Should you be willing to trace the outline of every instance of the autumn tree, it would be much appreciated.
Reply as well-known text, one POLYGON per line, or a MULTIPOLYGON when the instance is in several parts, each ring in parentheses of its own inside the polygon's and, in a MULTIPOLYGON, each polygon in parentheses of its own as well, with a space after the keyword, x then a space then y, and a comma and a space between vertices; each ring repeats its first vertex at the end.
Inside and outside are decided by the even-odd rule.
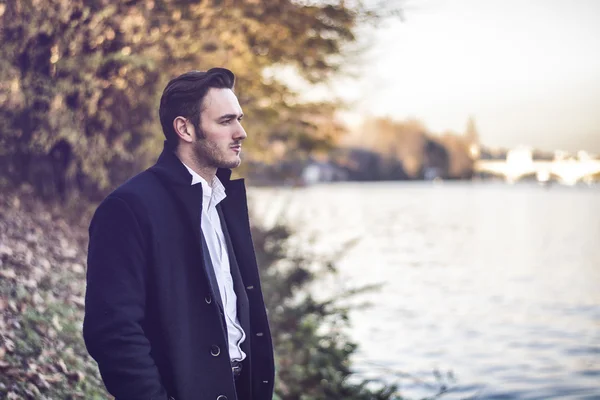
POLYGON ((306 85, 324 82, 343 72, 357 40, 356 31, 361 24, 376 21, 390 13, 384 6, 368 7, 360 1, 301 2, 290 0, 220 0, 204 1, 178 0, 14 0, 0 6, 0 152, 0 161, 13 182, 19 183, 26 180, 32 155, 46 151, 61 138, 72 143, 81 171, 79 182, 104 191, 152 162, 163 140, 156 110, 161 90, 169 79, 187 70, 222 66, 232 69, 237 75, 237 94, 247 115, 250 155, 255 158, 268 151, 272 138, 283 138, 289 147, 305 151, 329 147, 344 130, 332 122, 337 106, 334 102, 318 103, 302 102, 289 83, 278 77, 282 68, 291 68, 306 85))
POLYGON ((373 118, 366 121, 362 129, 363 133, 361 141, 363 146, 368 149, 373 150, 380 154, 385 158, 391 158, 400 161, 409 177, 414 178, 419 178, 422 168, 424 147, 426 143, 426 139, 427 129, 420 121, 412 119, 404 121, 397 121, 390 118, 373 118))
MULTIPOLYGON (((349 145, 358 146, 375 152, 385 159, 391 159, 399 161, 409 178, 416 179, 422 179, 425 168, 434 168, 439 171, 440 177, 452 179, 470 179, 473 173, 473 158, 470 143, 465 136, 450 131, 444 132, 440 135, 433 133, 420 121, 413 119, 400 121, 389 118, 372 118, 367 120, 362 128, 362 135, 349 145)), ((473 121, 471 134, 476 131, 473 121)))
POLYGON ((448 177, 455 179, 470 179, 473 174, 474 163, 470 153, 469 145, 465 138, 451 131, 447 131, 441 136, 440 141, 447 150, 449 157, 449 166, 448 177))

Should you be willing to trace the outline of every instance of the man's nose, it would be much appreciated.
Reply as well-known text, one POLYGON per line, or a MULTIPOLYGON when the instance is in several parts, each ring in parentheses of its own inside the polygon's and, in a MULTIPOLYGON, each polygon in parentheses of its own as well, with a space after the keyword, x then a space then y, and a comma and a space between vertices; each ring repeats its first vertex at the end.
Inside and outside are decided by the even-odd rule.
POLYGON ((238 140, 244 140, 247 136, 247 134, 245 130, 241 124, 239 124, 239 126, 236 132, 235 139, 238 140))

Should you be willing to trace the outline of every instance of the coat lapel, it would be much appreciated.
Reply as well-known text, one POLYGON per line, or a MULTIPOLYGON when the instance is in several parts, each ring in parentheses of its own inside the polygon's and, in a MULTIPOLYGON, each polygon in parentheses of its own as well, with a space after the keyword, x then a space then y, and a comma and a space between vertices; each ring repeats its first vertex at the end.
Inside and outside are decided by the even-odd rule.
POLYGON ((201 238, 202 244, 202 252, 204 264, 211 288, 213 295, 222 311, 223 313, 224 309, 223 302, 221 297, 217 279, 216 276, 214 266, 211 259, 209 249, 204 234, 201 238))
POLYGON ((238 317, 242 326, 248 337, 250 337, 249 308, 248 299, 242 276, 241 277, 240 270, 231 240, 228 227, 221 208, 219 205, 217 209, 226 242, 232 278, 237 299, 237 303, 238 317))
MULTIPOLYGON (((234 249, 237 260, 241 260, 239 265, 240 273, 246 286, 259 291, 260 286, 257 267, 248 265, 247 263, 256 263, 249 222, 245 188, 243 179, 238 180, 227 181, 226 187, 227 196, 221 203, 224 218, 228 227, 233 249, 234 249)), ((223 183, 223 178, 219 178, 223 183)))
MULTIPOLYGON (((250 318, 250 309, 249 292, 255 291, 253 281, 248 281, 243 278, 241 271, 247 269, 247 263, 239 263, 236 253, 237 248, 234 245, 231 238, 230 229, 236 230, 236 223, 237 219, 230 218, 228 222, 223 209, 223 201, 217 208, 226 242, 230 263, 230 268, 237 300, 237 315, 241 326, 245 333, 246 337, 241 346, 242 351, 247 355, 244 364, 244 373, 241 378, 236 383, 236 387, 251 394, 252 380, 251 378, 252 374, 252 349, 253 333, 250 318)), ((232 195, 234 200, 236 199, 235 188, 232 192, 231 186, 226 199, 232 195)), ((244 261, 246 259, 239 259, 244 261)))
POLYGON ((174 153, 165 146, 165 148, 161 154, 157 162, 150 170, 155 173, 166 187, 177 203, 182 215, 182 219, 188 223, 188 227, 194 232, 194 238, 200 249, 201 263, 204 267, 205 275, 210 284, 213 295, 223 312, 223 305, 218 287, 218 285, 206 243, 201 231, 202 189, 202 184, 191 185, 192 177, 184 166, 174 153))

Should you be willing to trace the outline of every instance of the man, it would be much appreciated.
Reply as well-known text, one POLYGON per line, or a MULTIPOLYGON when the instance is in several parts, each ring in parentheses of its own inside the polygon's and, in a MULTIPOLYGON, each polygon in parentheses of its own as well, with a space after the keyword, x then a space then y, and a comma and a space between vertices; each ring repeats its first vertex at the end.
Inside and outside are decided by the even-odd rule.
POLYGON ((111 193, 98 207, 90 224, 85 318, 83 332, 88 351, 97 362, 107 390, 118 400, 272 400, 274 367, 272 343, 249 226, 247 204, 243 180, 230 180, 231 169, 240 165, 241 143, 247 136, 240 122, 244 114, 233 91, 235 76, 230 70, 215 68, 205 72, 188 72, 169 82, 162 95, 159 114, 166 140, 165 147, 156 164, 128 181, 111 193))

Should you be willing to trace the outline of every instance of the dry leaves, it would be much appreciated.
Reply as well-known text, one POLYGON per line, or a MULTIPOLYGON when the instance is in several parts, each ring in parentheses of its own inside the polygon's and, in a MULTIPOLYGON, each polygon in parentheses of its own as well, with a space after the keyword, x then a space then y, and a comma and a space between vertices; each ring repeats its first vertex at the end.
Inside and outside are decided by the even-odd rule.
POLYGON ((84 301, 87 227, 73 226, 51 216, 43 205, 27 199, 29 210, 23 210, 24 199, 0 194, 0 399, 70 399, 109 398, 97 374, 96 365, 88 355, 81 337, 81 325, 83 317, 84 301))

